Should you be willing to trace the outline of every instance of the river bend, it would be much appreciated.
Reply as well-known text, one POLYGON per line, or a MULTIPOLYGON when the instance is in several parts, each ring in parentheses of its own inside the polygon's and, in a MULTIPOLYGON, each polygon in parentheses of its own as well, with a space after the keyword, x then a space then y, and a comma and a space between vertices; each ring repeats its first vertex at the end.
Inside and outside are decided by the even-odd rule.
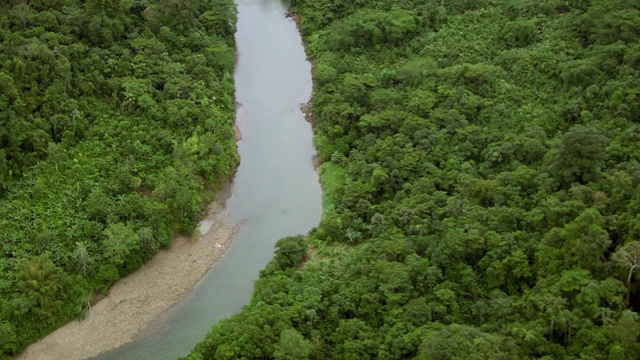
POLYGON ((148 333, 137 341, 103 355, 97 359, 173 359, 187 354, 206 334, 212 324, 238 311, 249 301, 255 279, 273 256, 275 242, 282 237, 305 233, 318 224, 321 214, 321 190, 313 163, 312 128, 304 119, 299 105, 309 100, 312 91, 311 68, 307 60, 299 33, 293 21, 286 17, 286 5, 278 0, 236 0, 239 12, 236 37, 238 60, 235 74, 236 98, 239 104, 236 123, 243 136, 237 145, 242 161, 230 189, 230 196, 226 203, 227 219, 240 224, 241 229, 232 245, 189 296, 160 318, 148 333))

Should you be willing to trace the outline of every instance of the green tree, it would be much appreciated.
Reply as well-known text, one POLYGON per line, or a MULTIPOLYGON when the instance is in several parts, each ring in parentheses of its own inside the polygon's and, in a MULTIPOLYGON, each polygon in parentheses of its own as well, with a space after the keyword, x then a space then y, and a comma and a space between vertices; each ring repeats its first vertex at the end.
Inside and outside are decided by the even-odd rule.
POLYGON ((278 264, 281 269, 286 269, 300 266, 305 259, 308 249, 303 237, 299 235, 297 236, 292 236, 283 238, 277 241, 275 245, 275 256, 274 261, 278 264))
POLYGON ((103 243, 105 250, 104 254, 106 259, 113 264, 118 265, 123 265, 131 252, 136 250, 139 246, 139 240, 138 236, 132 228, 121 223, 110 225, 104 232, 106 237, 103 243))
POLYGON ((579 182, 584 184, 597 179, 604 159, 608 139, 594 129, 581 126, 573 126, 563 137, 557 155, 554 161, 550 166, 549 170, 554 177, 565 187, 574 182, 579 182))
POLYGON ((523 20, 513 21, 506 24, 503 30, 502 35, 503 40, 508 47, 522 47, 529 46, 537 40, 537 30, 534 18, 529 20, 523 20))
POLYGON ((20 289, 28 299, 34 299, 36 304, 42 309, 47 309, 54 301, 59 300, 63 291, 65 276, 61 269, 54 265, 50 258, 50 254, 47 253, 30 259, 22 259, 18 264, 18 284, 20 289))
POLYGON ((4 354, 14 354, 16 351, 16 335, 11 324, 3 321, 4 322, 0 322, 0 352, 4 354))
POLYGON ((281 332, 280 339, 274 348, 274 358, 277 360, 304 360, 309 359, 313 349, 312 344, 307 340, 295 329, 286 329, 281 332))
POLYGON ((584 26, 589 35, 589 39, 595 43, 608 44, 615 43, 616 41, 633 42, 637 40, 637 34, 640 30, 640 7, 636 2, 629 0, 609 0, 611 1, 593 3, 588 9, 584 15, 584 26))
POLYGON ((468 359, 480 360, 483 359, 511 359, 519 356, 519 352, 513 342, 501 336, 485 333, 473 327, 454 324, 449 326, 439 325, 430 326, 424 336, 419 355, 415 358, 420 359, 446 360, 445 359, 457 360, 468 359))
POLYGON ((536 254, 536 263, 540 274, 545 276, 575 267, 592 270, 592 274, 601 273, 604 265, 604 257, 612 243, 607 232, 603 227, 605 220, 595 208, 588 208, 572 221, 566 224, 562 229, 554 228, 545 235, 540 244, 539 249, 536 254))

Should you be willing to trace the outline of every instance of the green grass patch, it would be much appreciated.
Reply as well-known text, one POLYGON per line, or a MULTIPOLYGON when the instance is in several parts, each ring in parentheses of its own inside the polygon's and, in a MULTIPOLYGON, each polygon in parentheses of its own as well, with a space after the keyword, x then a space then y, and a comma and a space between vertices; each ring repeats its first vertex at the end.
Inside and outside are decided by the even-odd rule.
POLYGON ((329 212, 335 210, 335 202, 336 194, 343 190, 346 177, 346 169, 342 166, 333 162, 329 161, 320 165, 319 170, 320 178, 320 182, 323 189, 323 217, 329 212))

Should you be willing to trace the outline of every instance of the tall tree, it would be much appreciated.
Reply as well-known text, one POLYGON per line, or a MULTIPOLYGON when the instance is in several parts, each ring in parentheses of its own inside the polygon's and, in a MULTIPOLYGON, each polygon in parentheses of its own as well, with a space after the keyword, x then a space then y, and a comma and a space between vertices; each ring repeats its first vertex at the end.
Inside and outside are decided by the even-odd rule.
POLYGON ((630 241, 624 245, 613 254, 612 260, 627 268, 628 268, 627 280, 627 291, 626 298, 627 304, 629 307, 631 300, 631 289, 633 274, 640 271, 640 241, 630 241))
POLYGON ((565 187, 574 182, 586 183, 596 180, 600 172, 602 162, 605 158, 605 149, 609 140, 594 129, 578 125, 571 128, 563 137, 556 157, 549 169, 553 176, 565 187))

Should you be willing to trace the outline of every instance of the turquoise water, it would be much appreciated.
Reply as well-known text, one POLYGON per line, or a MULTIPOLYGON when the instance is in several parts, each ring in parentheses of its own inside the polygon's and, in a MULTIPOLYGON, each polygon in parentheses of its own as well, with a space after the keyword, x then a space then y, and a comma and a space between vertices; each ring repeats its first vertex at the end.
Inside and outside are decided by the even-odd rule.
POLYGON ((241 224, 241 230, 223 258, 217 262, 189 296, 157 320, 147 334, 137 341, 100 356, 96 359, 175 359, 188 353, 207 333, 211 325, 221 319, 239 311, 249 301, 254 282, 259 272, 272 259, 275 241, 285 236, 303 234, 318 224, 321 214, 321 191, 313 164, 312 128, 304 119, 299 107, 310 98, 312 87, 310 64, 306 59, 300 36, 294 23, 285 17, 286 5, 278 0, 237 0, 239 14, 236 37, 239 57, 235 76, 237 101, 242 104, 237 110, 237 124, 242 133, 242 140, 238 142, 241 164, 230 189, 230 197, 227 201, 228 219, 241 224))

